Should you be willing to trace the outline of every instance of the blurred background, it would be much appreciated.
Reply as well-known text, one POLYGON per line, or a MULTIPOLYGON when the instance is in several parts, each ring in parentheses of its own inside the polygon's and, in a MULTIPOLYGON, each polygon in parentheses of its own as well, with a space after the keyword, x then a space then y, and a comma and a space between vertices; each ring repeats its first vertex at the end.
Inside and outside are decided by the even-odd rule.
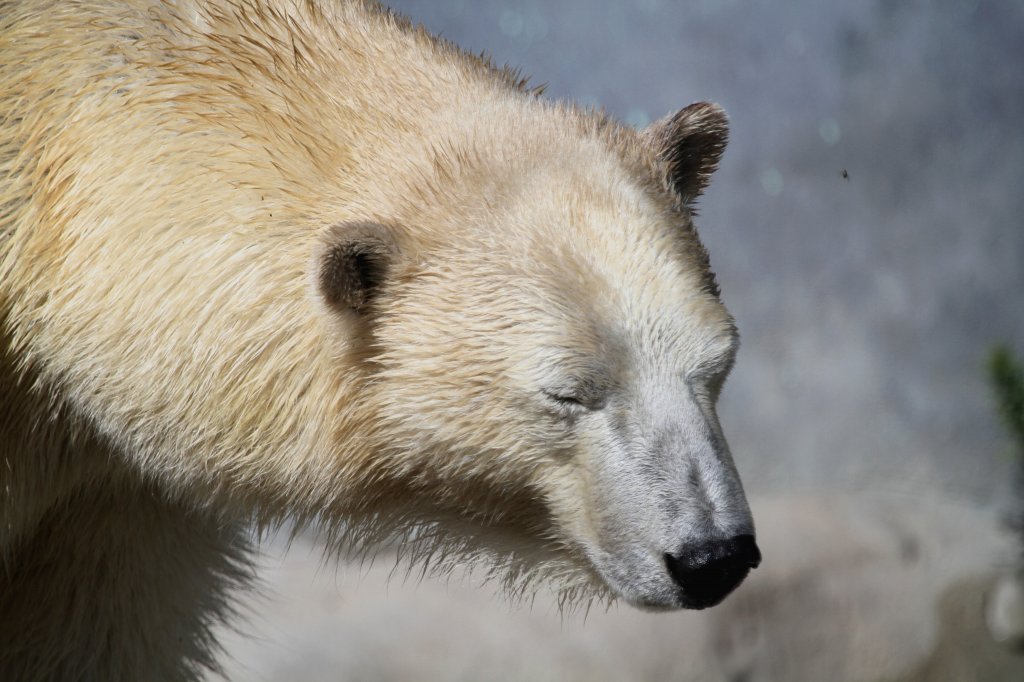
POLYGON ((1024 3, 987 0, 867 0, 855 3, 749 0, 495 1, 491 0, 394 1, 389 5, 473 52, 485 50, 547 86, 547 96, 599 106, 638 128, 695 100, 717 101, 731 114, 731 144, 700 208, 699 229, 744 342, 739 361, 725 389, 719 413, 752 502, 766 563, 722 606, 707 612, 652 616, 618 605, 606 613, 560 614, 542 594, 531 608, 514 608, 472 580, 387 579, 395 562, 383 556, 372 566, 321 564, 319 550, 300 538, 285 556, 280 543, 269 543, 264 562, 267 591, 240 633, 227 633, 226 675, 233 680, 444 679, 731 680, 1024 680, 1024 656, 994 644, 983 622, 997 577, 1013 567, 1019 541, 1003 527, 1018 484, 1012 441, 999 421, 985 371, 985 358, 996 342, 1024 351, 1024 3))

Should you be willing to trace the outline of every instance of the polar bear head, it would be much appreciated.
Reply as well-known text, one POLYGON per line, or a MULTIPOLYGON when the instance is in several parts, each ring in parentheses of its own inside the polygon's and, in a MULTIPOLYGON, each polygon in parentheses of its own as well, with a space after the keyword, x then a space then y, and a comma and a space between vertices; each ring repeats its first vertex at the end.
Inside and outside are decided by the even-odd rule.
POLYGON ((376 522, 415 525, 418 540, 501 558, 512 583, 545 567, 567 589, 594 587, 646 608, 702 608, 718 603, 760 562, 752 517, 716 413, 716 400, 737 353, 737 335, 693 226, 693 204, 719 162, 727 137, 727 117, 717 105, 697 103, 641 131, 621 127, 593 114, 546 109, 547 118, 493 122, 434 151, 429 167, 394 178, 395 207, 391 215, 340 222, 325 230, 315 257, 315 286, 340 346, 338 372, 364 372, 362 399, 378 439, 363 511, 376 522))

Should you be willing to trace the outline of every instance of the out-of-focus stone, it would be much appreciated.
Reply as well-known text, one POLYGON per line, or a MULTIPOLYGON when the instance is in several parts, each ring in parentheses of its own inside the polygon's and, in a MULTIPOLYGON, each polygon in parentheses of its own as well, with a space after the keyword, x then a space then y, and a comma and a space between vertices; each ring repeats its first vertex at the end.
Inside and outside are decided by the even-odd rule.
POLYGON ((986 609, 986 622, 993 638, 999 643, 1015 649, 1024 649, 1024 566, 1019 566, 1014 570, 1001 575, 996 582, 989 597, 986 609))

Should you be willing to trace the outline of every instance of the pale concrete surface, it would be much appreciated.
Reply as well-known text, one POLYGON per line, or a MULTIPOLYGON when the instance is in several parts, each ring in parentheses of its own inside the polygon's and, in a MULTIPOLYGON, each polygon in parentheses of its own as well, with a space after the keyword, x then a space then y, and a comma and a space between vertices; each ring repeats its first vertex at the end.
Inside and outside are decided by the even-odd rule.
POLYGON ((659 680, 972 680, 1024 680, 1024 658, 1006 654, 986 639, 981 604, 992 568, 1012 555, 991 514, 961 503, 891 493, 855 496, 756 497, 752 500, 766 562, 722 606, 703 612, 648 614, 621 605, 583 615, 560 615, 548 597, 540 594, 531 608, 510 608, 488 587, 474 587, 470 581, 404 580, 402 569, 389 580, 394 565, 391 557, 380 557, 372 567, 321 565, 319 549, 302 539, 281 559, 281 546, 272 543, 264 560, 267 597, 248 606, 255 614, 241 633, 224 633, 226 677, 230 680, 659 680), (957 642, 974 642, 968 650, 955 649, 957 642))

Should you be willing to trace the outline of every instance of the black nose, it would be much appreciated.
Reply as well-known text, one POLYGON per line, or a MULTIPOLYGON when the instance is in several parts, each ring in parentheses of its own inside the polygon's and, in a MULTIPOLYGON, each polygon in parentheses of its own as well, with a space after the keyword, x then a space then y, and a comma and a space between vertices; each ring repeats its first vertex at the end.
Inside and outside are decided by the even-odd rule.
POLYGON ((702 609, 717 604, 744 580, 750 569, 757 567, 761 561, 761 555, 753 535, 745 534, 722 540, 715 540, 685 548, 679 555, 664 554, 669 573, 683 591, 684 607, 702 609))

